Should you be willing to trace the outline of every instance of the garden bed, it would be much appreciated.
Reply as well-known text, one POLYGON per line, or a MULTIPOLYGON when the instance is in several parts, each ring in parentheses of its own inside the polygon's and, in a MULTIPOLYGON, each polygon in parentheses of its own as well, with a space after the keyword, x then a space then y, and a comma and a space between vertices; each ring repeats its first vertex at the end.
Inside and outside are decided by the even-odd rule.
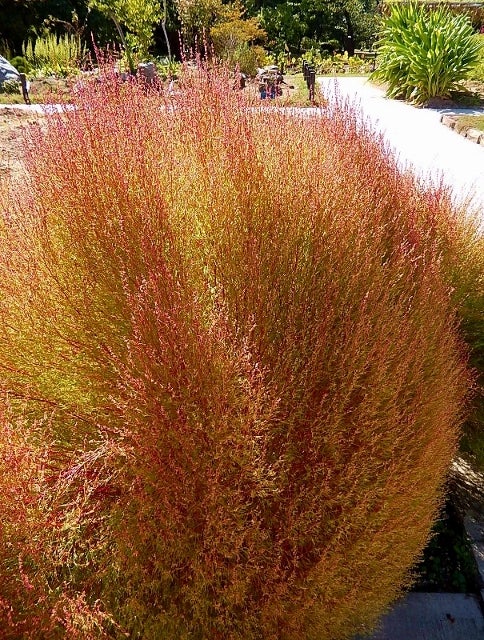
POLYGON ((421 592, 434 592, 479 593, 479 578, 476 563, 466 531, 461 516, 454 505, 452 498, 449 498, 442 513, 441 517, 434 526, 432 539, 428 543, 421 561, 415 568, 417 579, 413 590, 421 592))
POLYGON ((26 111, 13 107, 0 107, 0 180, 8 174, 18 178, 21 173, 21 166, 22 129, 31 124, 41 122, 44 117, 41 113, 37 113, 32 111, 26 111))

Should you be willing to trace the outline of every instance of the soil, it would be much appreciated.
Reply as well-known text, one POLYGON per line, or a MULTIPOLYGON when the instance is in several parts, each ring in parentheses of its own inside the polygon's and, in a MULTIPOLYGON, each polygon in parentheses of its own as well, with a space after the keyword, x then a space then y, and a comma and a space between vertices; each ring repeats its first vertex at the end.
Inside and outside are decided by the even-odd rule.
POLYGON ((41 121, 45 116, 39 113, 27 112, 13 106, 11 107, 0 107, 0 181, 7 177, 20 177, 22 168, 21 162, 22 136, 23 129, 33 123, 41 121))

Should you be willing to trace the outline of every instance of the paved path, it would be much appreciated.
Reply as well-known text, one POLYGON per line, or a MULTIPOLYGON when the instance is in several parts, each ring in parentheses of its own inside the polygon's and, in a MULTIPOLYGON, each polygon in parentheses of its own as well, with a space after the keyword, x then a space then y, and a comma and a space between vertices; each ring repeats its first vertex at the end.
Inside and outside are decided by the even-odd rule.
MULTIPOLYGON (((477 597, 463 594, 435 593, 409 593, 382 621, 380 627, 369 640, 483 640, 484 636, 484 622, 477 597)), ((368 640, 360 637, 356 640, 368 640)))
POLYGON ((411 167, 416 174, 436 184, 442 176, 444 182, 453 188, 455 203, 466 203, 469 197, 473 197, 474 206, 480 211, 484 230, 484 147, 464 138, 439 122, 442 114, 475 113, 484 113, 484 109, 459 110, 445 109, 425 109, 413 107, 403 102, 387 99, 382 90, 369 83, 366 78, 356 77, 340 78, 319 78, 323 92, 330 96, 336 92, 341 96, 353 100, 363 116, 377 130, 383 133, 386 141, 396 154, 402 167, 411 167))

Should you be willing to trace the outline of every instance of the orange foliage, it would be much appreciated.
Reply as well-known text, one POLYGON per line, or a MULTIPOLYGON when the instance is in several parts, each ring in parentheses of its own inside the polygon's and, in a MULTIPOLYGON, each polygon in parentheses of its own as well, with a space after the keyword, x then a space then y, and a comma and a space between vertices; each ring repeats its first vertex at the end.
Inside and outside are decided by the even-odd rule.
POLYGON ((0 364, 2 387, 10 411, 0 435, 0 510, 7 514, 1 532, 2 565, 0 623, 7 629, 23 624, 26 637, 114 637, 225 640, 340 639, 369 628, 410 579, 409 570, 426 542, 455 445, 468 381, 447 286, 442 278, 440 227, 454 215, 446 193, 426 188, 398 170, 391 155, 344 104, 307 114, 247 106, 222 74, 200 70, 174 99, 108 80, 84 88, 72 109, 50 117, 48 131, 31 130, 27 163, 29 191, 3 196, 0 253, 0 364))

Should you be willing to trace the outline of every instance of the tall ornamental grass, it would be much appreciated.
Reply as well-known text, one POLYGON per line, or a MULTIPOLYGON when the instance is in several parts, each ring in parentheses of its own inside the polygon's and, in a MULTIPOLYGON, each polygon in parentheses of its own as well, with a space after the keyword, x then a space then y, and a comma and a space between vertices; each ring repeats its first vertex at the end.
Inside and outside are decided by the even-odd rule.
POLYGON ((482 43, 474 32, 471 22, 468 17, 462 14, 454 14, 446 7, 430 8, 422 4, 412 3, 392 3, 389 15, 384 19, 377 48, 378 54, 378 67, 371 77, 387 84, 387 95, 391 98, 403 99, 419 105, 424 105, 433 98, 449 98, 452 91, 460 89, 460 84, 478 63, 482 49, 482 43))
POLYGON ((23 45, 22 51, 25 58, 31 67, 39 72, 46 74, 55 74, 66 75, 74 71, 78 70, 80 63, 87 53, 87 48, 78 35, 66 34, 60 36, 54 33, 51 33, 44 36, 40 36, 35 39, 29 38, 23 45))
POLYGON ((448 287, 443 278, 440 230, 455 215, 444 192, 424 188, 411 176, 400 172, 386 147, 357 121, 350 107, 335 105, 314 116, 246 106, 225 75, 201 70, 187 80, 173 103, 134 84, 105 80, 85 88, 76 98, 75 109, 49 117, 47 129, 30 129, 24 189, 4 190, 1 201, 0 268, 0 369, 1 373, 0 460, 0 624, 5 638, 131 638, 179 640, 334 640, 371 629, 378 617, 411 580, 410 570, 425 544, 440 504, 445 478, 455 447, 468 382, 448 287))

